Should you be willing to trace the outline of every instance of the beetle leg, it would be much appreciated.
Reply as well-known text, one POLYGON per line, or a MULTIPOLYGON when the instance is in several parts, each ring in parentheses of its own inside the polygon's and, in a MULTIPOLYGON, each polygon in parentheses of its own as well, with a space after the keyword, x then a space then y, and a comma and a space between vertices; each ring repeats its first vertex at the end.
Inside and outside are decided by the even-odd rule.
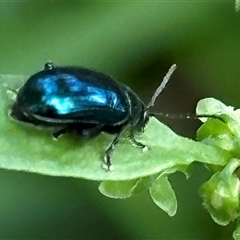
POLYGON ((45 63, 44 68, 44 70, 51 70, 57 66, 53 63, 54 62, 48 61, 49 62, 45 63))
POLYGON ((133 145, 137 147, 138 148, 139 148, 144 151, 147 151, 148 149, 148 147, 144 144, 136 140, 133 133, 131 133, 129 137, 129 138, 133 145))
POLYGON ((85 138, 91 138, 95 137, 101 133, 102 129, 102 125, 97 125, 97 126, 90 128, 82 129, 81 131, 81 135, 85 138))
POLYGON ((67 133, 67 128, 63 128, 61 129, 56 131, 52 133, 52 137, 55 139, 57 139, 62 135, 67 133))
POLYGON ((92 138, 98 135, 99 135, 102 130, 102 125, 99 125, 94 127, 88 128, 81 128, 69 127, 69 126, 64 128, 58 129, 54 132, 53 131, 52 135, 54 139, 58 139, 61 135, 68 133, 66 132, 70 132, 73 133, 78 134, 85 138, 92 138))
POLYGON ((107 170, 110 171, 114 170, 113 169, 112 163, 111 160, 112 155, 114 150, 116 146, 119 142, 121 138, 124 131, 125 131, 125 126, 115 137, 108 147, 105 151, 105 154, 103 159, 103 163, 102 167, 107 170))

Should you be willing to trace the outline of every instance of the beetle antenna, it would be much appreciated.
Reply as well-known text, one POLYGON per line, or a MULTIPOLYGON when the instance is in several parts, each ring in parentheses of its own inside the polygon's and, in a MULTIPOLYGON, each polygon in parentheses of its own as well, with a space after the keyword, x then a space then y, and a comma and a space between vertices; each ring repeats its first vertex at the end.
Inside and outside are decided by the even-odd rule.
POLYGON ((176 64, 173 64, 168 71, 164 77, 162 82, 156 90, 152 97, 150 102, 148 103, 146 107, 147 115, 150 116, 162 116, 168 118, 177 119, 175 118, 182 119, 193 119, 208 118, 217 119, 223 122, 223 123, 227 123, 226 122, 221 116, 212 114, 193 114, 189 113, 185 114, 173 114, 157 112, 148 112, 149 108, 153 107, 156 100, 156 99, 164 89, 166 85, 169 81, 171 76, 176 69, 177 68, 176 64))
POLYGON ((226 122, 221 116, 212 114, 194 114, 190 113, 182 114, 173 114, 157 112, 151 112, 150 111, 149 116, 160 116, 172 119, 194 119, 207 118, 216 119, 222 121, 223 123, 227 123, 226 122))
POLYGON ((156 100, 156 99, 159 95, 164 89, 166 85, 169 81, 171 76, 176 69, 177 68, 176 64, 173 64, 168 71, 163 79, 162 83, 159 86, 156 90, 152 97, 150 102, 147 104, 146 109, 147 110, 152 107, 153 107, 156 100))

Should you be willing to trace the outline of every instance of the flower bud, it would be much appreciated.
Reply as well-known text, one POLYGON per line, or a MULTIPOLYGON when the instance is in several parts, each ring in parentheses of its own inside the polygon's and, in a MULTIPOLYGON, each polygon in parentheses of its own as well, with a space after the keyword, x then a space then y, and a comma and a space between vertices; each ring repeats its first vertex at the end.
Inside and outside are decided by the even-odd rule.
POLYGON ((211 215, 215 222, 221 225, 227 225, 238 217, 239 199, 239 192, 240 182, 238 176, 234 173, 238 166, 239 168, 240 160, 238 159, 232 159, 225 167, 222 171, 216 173, 205 183, 201 186, 200 190, 200 194, 204 201, 204 205, 211 215))

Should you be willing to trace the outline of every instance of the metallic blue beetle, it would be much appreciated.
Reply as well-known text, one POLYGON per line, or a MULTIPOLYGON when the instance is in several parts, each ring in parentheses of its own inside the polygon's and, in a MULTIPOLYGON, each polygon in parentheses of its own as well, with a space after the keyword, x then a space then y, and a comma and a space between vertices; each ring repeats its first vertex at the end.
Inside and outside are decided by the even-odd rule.
POLYGON ((155 93, 150 103, 146 106, 132 90, 127 86, 116 81, 111 77, 100 72, 84 68, 76 67, 58 67, 49 62, 45 64, 45 69, 31 76, 23 86, 18 90, 16 100, 11 109, 11 116, 16 120, 30 123, 41 126, 52 127, 57 130, 52 135, 57 138, 60 135, 67 132, 74 132, 84 137, 90 138, 96 136, 102 132, 105 132, 116 135, 105 151, 104 160, 105 167, 109 170, 111 169, 111 156, 115 147, 121 138, 124 132, 128 129, 128 135, 131 141, 137 146, 141 148, 146 147, 141 143, 137 142, 134 137, 134 132, 143 130, 151 115, 148 109, 153 105, 156 98, 162 90, 176 67, 175 65, 168 77, 160 86, 155 93))

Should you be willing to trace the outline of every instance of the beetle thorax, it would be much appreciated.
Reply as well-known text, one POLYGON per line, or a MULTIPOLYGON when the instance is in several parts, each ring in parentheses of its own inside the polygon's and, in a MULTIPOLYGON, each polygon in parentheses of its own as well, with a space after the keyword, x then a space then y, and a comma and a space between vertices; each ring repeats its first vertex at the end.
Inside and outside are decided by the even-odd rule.
POLYGON ((129 88, 128 87, 128 91, 125 92, 127 96, 129 103, 129 122, 132 127, 136 130, 138 131, 142 131, 144 128, 146 124, 147 120, 145 112, 145 106, 144 104, 136 94, 129 88))

